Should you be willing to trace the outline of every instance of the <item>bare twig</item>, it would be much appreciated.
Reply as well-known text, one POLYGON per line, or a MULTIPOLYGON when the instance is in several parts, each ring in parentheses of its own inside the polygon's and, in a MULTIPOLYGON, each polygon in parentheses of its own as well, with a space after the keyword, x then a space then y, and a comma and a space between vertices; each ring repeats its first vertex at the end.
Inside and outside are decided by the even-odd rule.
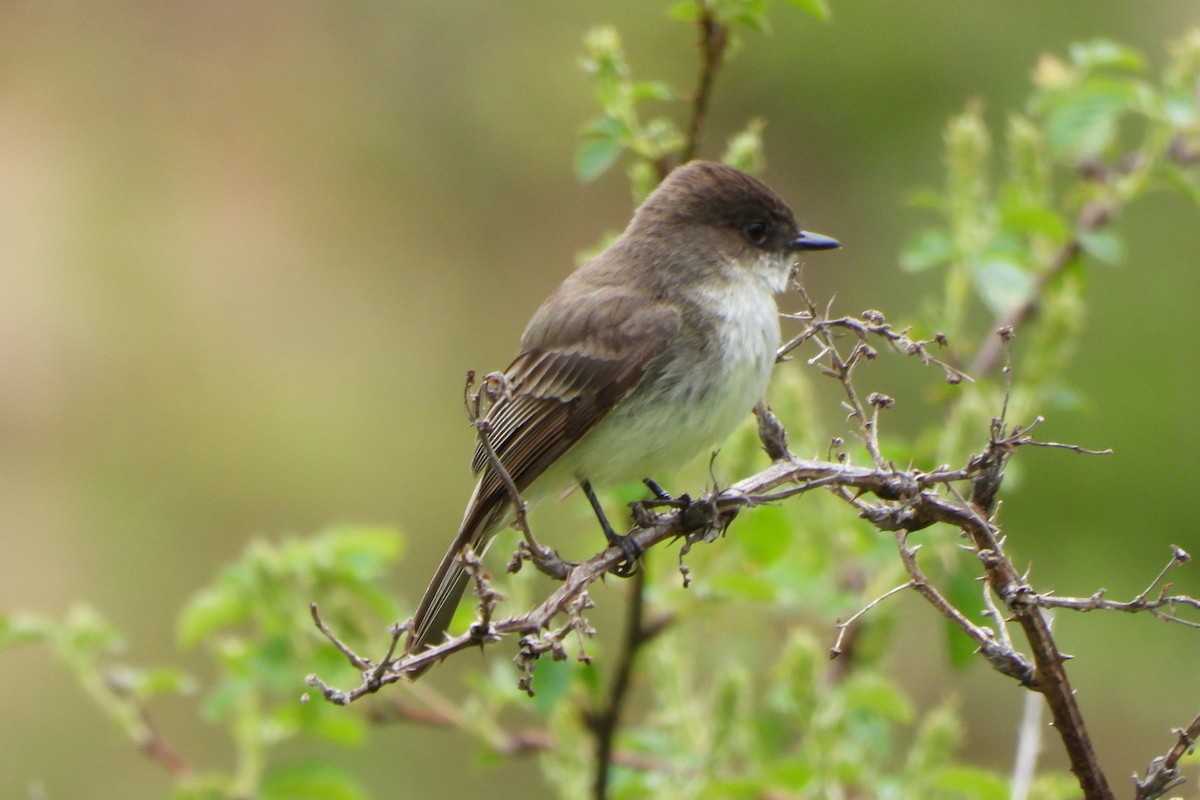
MULTIPOLYGON (((359 656, 335 635, 324 622, 319 613, 318 604, 310 602, 310 612, 316 627, 347 659, 354 667, 360 670, 367 670, 371 668, 371 662, 359 656)), ((393 650, 395 643, 395 639, 393 639, 393 650)))
POLYGON ((1171 545, 1172 556, 1170 560, 1146 588, 1135 599, 1136 602, 1144 601, 1172 568, 1182 565, 1190 561, 1191 557, 1189 553, 1176 545, 1171 545))
POLYGON ((982 597, 985 609, 983 614, 992 618, 996 624, 996 629, 995 633, 1002 646, 1012 649, 1013 643, 1007 627, 1008 620, 1001 613, 995 603, 993 596, 994 593, 986 574, 983 579, 983 587, 982 597))
POLYGON ((912 586, 947 619, 976 642, 979 651, 995 670, 1015 679, 1028 688, 1036 688, 1034 669, 1025 656, 1013 648, 1011 642, 997 636, 990 630, 977 626, 948 601, 928 580, 917 563, 916 556, 918 548, 910 547, 907 542, 907 532, 897 530, 896 537, 901 560, 912 580, 912 586))
POLYGON ((1168 595, 1170 584, 1164 585, 1156 597, 1150 600, 1150 595, 1163 579, 1169 570, 1190 560, 1191 556, 1179 547, 1172 544, 1172 558, 1145 589, 1130 601, 1123 602, 1104 600, 1106 590, 1102 588, 1089 597, 1060 597, 1048 593, 1032 595, 1028 601, 1043 608, 1065 608, 1082 612, 1097 610, 1107 610, 1131 613, 1146 612, 1158 619, 1200 629, 1200 622, 1182 618, 1173 613, 1165 612, 1159 609, 1183 606, 1200 610, 1200 599, 1184 595, 1168 595))
MULTIPOLYGON (((858 423, 860 437, 876 468, 887 469, 887 463, 880 450, 877 433, 877 413, 879 406, 874 406, 875 412, 869 416, 852 379, 855 365, 862 360, 873 360, 878 353, 864 341, 860 341, 847 357, 843 357, 835 345, 829 327, 818 322, 818 310, 801 285, 797 290, 807 305, 812 335, 822 346, 821 351, 808 362, 814 364, 828 357, 829 363, 823 366, 824 373, 840 381, 847 399, 844 405, 849 412, 849 417, 858 423)), ((787 353, 786 346, 777 353, 777 358, 787 353)))
POLYGON ((1173 788, 1183 783, 1186 779, 1177 768, 1178 761, 1185 755, 1192 752, 1200 735, 1200 714, 1191 721, 1186 729, 1175 729, 1177 741, 1166 755, 1152 760, 1145 779, 1139 779, 1135 774, 1134 779, 1137 790, 1134 800, 1156 800, 1173 788))
MULTIPOLYGON (((939 496, 927 491, 918 497, 878 495, 884 500, 905 500, 903 504, 887 503, 867 507, 839 490, 839 496, 850 500, 878 527, 896 531, 899 553, 916 589, 942 614, 975 640, 993 667, 1043 694, 1075 774, 1088 800, 1110 800, 1113 796, 1097 757, 1063 664, 1067 658, 1060 653, 1040 608, 1026 601, 1033 592, 1005 554, 999 532, 991 520, 1007 461, 1018 448, 1036 443, 1027 432, 1037 424, 1007 432, 1004 416, 993 420, 987 448, 968 462, 968 479, 972 487, 970 502, 964 501, 952 484, 945 487, 952 497, 939 496), (926 581, 916 562, 916 549, 907 545, 907 532, 931 523, 926 517, 958 527, 970 540, 987 578, 1022 629, 1032 649, 1033 669, 1018 652, 997 642, 993 635, 970 622, 926 581)), ((811 337, 822 347, 816 359, 829 362, 824 372, 842 384, 851 418, 859 422, 865 446, 881 473, 887 465, 878 449, 877 416, 868 419, 853 380, 853 371, 864 344, 861 340, 848 359, 842 356, 829 333, 828 316, 819 317, 815 305, 806 297, 811 337)), ((862 318, 871 325, 882 326, 882 314, 867 311, 862 318)), ((997 337, 1004 353, 1011 333, 997 337)), ((876 411, 882 406, 873 401, 876 411)))
POLYGON ((489 467, 502 483, 514 510, 513 524, 523 534, 525 547, 518 549, 508 566, 508 572, 517 572, 524 560, 531 560, 539 570, 553 578, 561 580, 565 574, 566 565, 553 550, 540 544, 533 535, 528 522, 528 506, 515 482, 499 457, 491 441, 492 425, 485 412, 484 399, 493 402, 511 392, 506 376, 502 373, 494 372, 486 376, 479 391, 471 392, 476 373, 470 369, 466 375, 464 390, 464 403, 468 419, 476 430, 478 442, 486 457, 489 467))
POLYGON ((785 460, 790 457, 786 431, 766 401, 761 401, 753 410, 756 418, 759 438, 767 454, 772 461, 785 460))
POLYGON ((468 419, 477 432, 477 439, 487 458, 489 466, 503 484, 513 506, 515 515, 514 523, 523 534, 531 547, 536 549, 536 544, 530 531, 527 520, 527 505, 514 481, 502 463, 491 442, 492 426, 484 411, 483 401, 485 397, 493 401, 508 394, 510 390, 506 376, 502 373, 494 372, 487 375, 480 390, 472 394, 471 389, 475 375, 474 370, 468 370, 466 377, 464 392, 468 419))
MULTIPOLYGON (((710 504, 715 516, 688 515, 686 509, 673 509, 668 513, 656 515, 651 525, 637 527, 629 533, 644 550, 669 539, 687 535, 690 541, 700 541, 741 508, 777 499, 779 487, 821 486, 834 490, 852 490, 845 498, 856 505, 868 520, 885 531, 919 530, 937 521, 957 522, 961 526, 976 524, 976 514, 958 499, 943 497, 933 490, 945 481, 963 478, 960 472, 929 473, 871 469, 845 464, 795 458, 773 463, 765 469, 709 497, 694 501, 694 505, 710 504), (882 500, 872 505, 859 498, 866 491, 882 500), (701 528, 688 531, 684 516, 691 522, 702 521, 701 528)), ((579 609, 574 608, 591 583, 601 579, 624 555, 620 548, 613 547, 569 568, 564 582, 543 602, 526 613, 497 620, 486 618, 467 632, 421 652, 400 657, 388 654, 377 664, 358 655, 342 643, 323 624, 319 626, 354 666, 364 672, 364 683, 350 691, 340 691, 326 686, 315 676, 309 681, 332 702, 346 704, 462 650, 518 634, 531 657, 560 648, 562 640, 580 625, 579 609), (567 615, 567 621, 557 629, 550 626, 558 615, 567 615)), ((940 598, 919 572, 914 577, 927 587, 922 592, 940 598)), ((477 583, 486 586, 484 579, 472 568, 477 583)), ((981 634, 976 637, 982 646, 989 637, 981 634)))
MULTIPOLYGON (((808 323, 806 329, 781 346, 777 354, 777 360, 785 360, 792 351, 814 337, 823 329, 841 328, 852 333, 865 343, 872 335, 882 339, 896 352, 917 357, 924 364, 938 367, 943 373, 948 383, 955 384, 965 381, 971 382, 970 376, 932 355, 930 345, 947 346, 946 337, 940 333, 928 340, 913 339, 908 335, 909 329, 895 330, 885 319, 882 313, 876 310, 865 310, 858 318, 844 317, 833 319, 815 317, 811 301, 808 301, 810 311, 782 315, 786 318, 808 323)), ((828 351, 822 350, 814 360, 819 360, 828 351)), ((799 292, 804 296, 802 287, 799 292)))
POLYGON ((830 658, 836 658, 842 654, 844 641, 851 626, 860 618, 872 609, 890 597, 913 586, 915 581, 910 580, 904 583, 892 588, 869 603, 843 622, 839 621, 836 625, 838 632, 834 645, 830 648, 830 658))
POLYGON ((1114 797, 1101 768, 1063 663, 1066 658, 1059 652, 1044 616, 1036 605, 1027 602, 1033 592, 1005 554, 996 529, 987 518, 985 510, 992 506, 1007 460, 1021 442, 993 437, 986 450, 972 459, 972 499, 965 510, 957 503, 944 507, 951 517, 941 517, 940 511, 947 501, 941 498, 933 500, 931 512, 942 521, 953 521, 971 540, 991 584, 1012 613, 1030 645, 1035 668, 1034 685, 1044 695, 1075 775, 1088 799, 1107 800, 1114 797))

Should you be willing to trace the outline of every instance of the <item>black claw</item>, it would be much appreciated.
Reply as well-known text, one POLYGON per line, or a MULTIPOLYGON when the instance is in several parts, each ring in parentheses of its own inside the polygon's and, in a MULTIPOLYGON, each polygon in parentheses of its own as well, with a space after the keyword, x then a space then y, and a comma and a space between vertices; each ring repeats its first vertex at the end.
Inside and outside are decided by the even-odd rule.
POLYGON ((624 558, 611 569, 612 573, 620 577, 629 577, 636 573, 639 559, 645 550, 629 535, 619 535, 613 534, 609 539, 610 546, 618 547, 623 553, 624 558))

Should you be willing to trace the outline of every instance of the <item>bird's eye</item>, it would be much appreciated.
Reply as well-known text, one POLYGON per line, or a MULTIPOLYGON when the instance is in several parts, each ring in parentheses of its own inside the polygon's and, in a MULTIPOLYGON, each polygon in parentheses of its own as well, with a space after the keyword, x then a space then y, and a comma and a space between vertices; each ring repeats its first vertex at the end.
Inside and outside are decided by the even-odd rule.
POLYGON ((766 223, 760 220, 756 220, 748 223, 744 226, 743 232, 747 240, 752 244, 757 245, 761 245, 766 241, 768 228, 766 223))

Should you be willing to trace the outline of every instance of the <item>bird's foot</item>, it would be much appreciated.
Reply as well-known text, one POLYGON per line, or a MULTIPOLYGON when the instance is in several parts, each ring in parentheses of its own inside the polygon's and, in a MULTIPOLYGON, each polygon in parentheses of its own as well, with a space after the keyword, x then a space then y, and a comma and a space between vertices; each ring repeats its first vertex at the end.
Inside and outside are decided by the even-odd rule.
POLYGON ((623 554, 623 559, 613 566, 610 572, 620 577, 629 577, 637 572, 639 560, 644 551, 631 535, 621 535, 617 534, 609 528, 606 533, 609 546, 619 548, 623 554))

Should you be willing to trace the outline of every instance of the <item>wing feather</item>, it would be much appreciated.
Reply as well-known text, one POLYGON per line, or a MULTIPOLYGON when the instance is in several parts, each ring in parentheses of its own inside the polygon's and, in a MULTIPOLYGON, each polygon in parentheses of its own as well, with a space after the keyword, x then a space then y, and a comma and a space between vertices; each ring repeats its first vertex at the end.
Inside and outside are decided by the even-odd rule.
MULTIPOLYGON (((635 302, 627 293, 608 297, 590 297, 590 306, 548 334, 526 333, 525 342, 545 340, 550 346, 526 348, 506 370, 509 391, 489 409, 487 417, 491 425, 490 442, 504 468, 519 489, 524 490, 600 421, 641 379, 650 363, 662 353, 681 325, 678 309, 658 303, 635 302), (570 342, 571 331, 584 335, 570 342)), ((476 449, 471 466, 482 478, 475 504, 481 511, 504 499, 502 482, 489 466, 486 452, 481 443, 476 449)))
MULTIPOLYGON (((663 354, 681 327, 680 311, 610 284, 588 288, 570 284, 581 280, 576 272, 559 291, 571 288, 566 306, 553 297, 535 315, 522 341, 523 349, 506 372, 509 390, 486 413, 492 428, 488 438, 506 472, 522 492, 587 433, 636 387, 654 360, 663 354)), ((508 517, 509 499, 505 486, 491 466, 483 446, 477 446, 472 464, 480 478, 456 537, 439 566, 416 611, 405 650, 412 653, 439 642, 469 581, 457 557, 468 542, 479 553, 508 517)))

